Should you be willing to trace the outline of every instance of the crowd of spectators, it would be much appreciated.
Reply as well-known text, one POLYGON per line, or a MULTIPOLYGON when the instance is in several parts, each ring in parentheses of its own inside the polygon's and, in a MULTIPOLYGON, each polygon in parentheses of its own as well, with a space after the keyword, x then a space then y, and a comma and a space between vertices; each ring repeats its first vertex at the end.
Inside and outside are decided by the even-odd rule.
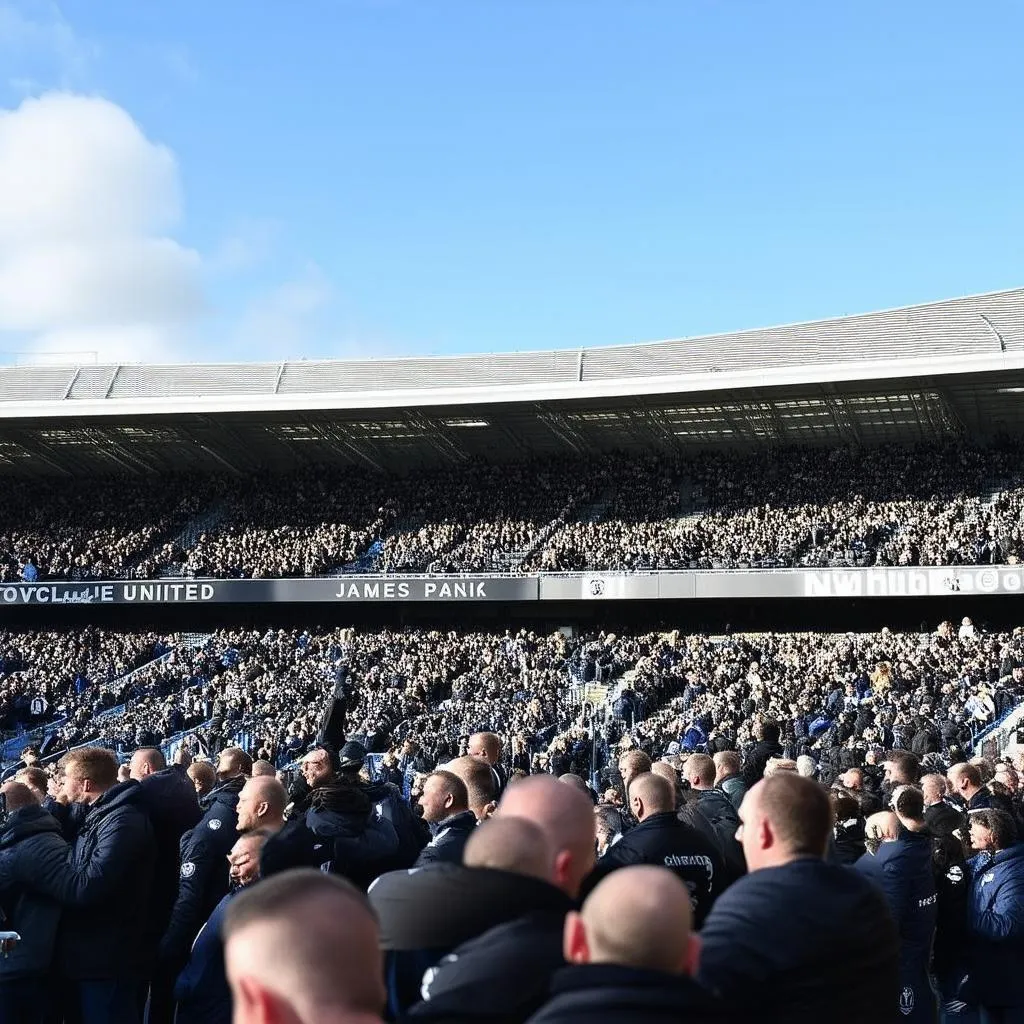
POLYGON ((308 467, 291 473, 248 478, 168 476, 52 483, 11 489, 0 498, 0 581, 72 578, 154 577, 164 574, 252 578, 320 576, 359 567, 372 572, 574 571, 811 566, 993 564, 1018 562, 1024 550, 1021 528, 1024 499, 1019 444, 988 448, 956 447, 809 448, 700 454, 684 458, 629 454, 495 464, 478 461, 396 477, 357 468, 308 467))

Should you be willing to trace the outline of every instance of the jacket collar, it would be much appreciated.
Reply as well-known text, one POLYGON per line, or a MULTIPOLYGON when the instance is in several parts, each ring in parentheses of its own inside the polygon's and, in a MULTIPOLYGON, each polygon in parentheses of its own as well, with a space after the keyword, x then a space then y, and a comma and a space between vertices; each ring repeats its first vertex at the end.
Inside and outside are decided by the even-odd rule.
POLYGON ((468 831, 477 826, 477 820, 475 815, 472 811, 458 812, 438 822, 430 823, 431 834, 436 837, 442 832, 451 828, 468 831))
POLYGON ((7 818, 0 833, 0 848, 11 846, 28 837, 49 832, 60 834, 60 826, 54 817, 38 805, 31 805, 12 812, 7 818))

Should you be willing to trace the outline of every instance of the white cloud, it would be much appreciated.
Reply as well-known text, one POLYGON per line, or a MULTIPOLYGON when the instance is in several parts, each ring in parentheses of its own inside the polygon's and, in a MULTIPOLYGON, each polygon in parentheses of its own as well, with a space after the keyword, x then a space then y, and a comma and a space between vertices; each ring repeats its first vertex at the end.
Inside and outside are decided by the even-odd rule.
POLYGON ((0 332, 18 332, 36 353, 81 344, 101 358, 168 358, 181 339, 183 327, 204 311, 201 257, 166 234, 180 217, 181 197, 175 156, 165 147, 151 142, 123 109, 103 99, 56 92, 22 102, 16 110, 0 111, 0 332))

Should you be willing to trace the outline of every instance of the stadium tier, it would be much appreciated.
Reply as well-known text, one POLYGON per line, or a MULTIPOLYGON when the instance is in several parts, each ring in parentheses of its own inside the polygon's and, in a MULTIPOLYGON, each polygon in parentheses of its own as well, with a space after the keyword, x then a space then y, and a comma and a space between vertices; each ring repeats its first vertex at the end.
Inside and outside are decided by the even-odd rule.
POLYGON ((1024 752, 1018 741, 1024 710, 1024 448, 1024 289, 881 313, 714 338, 495 357, 263 365, 0 367, 0 1021, 113 1021, 190 1024, 327 1019, 314 992, 311 1015, 289 1017, 270 994, 244 1006, 229 986, 223 942, 285 943, 332 977, 358 961, 366 1012, 331 1018, 407 1022, 745 1021, 870 1024, 891 1020, 1017 1021, 1024 910, 1024 752), (337 942, 310 941, 325 916, 346 924, 337 942), (612 931, 592 925, 604 906, 612 931))

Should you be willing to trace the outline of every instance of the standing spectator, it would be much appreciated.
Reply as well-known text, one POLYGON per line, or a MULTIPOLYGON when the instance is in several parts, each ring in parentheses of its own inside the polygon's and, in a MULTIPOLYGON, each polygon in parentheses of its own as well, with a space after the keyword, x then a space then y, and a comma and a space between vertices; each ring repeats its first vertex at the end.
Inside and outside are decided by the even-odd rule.
POLYGON ((260 1024, 275 1020, 297 1024, 380 1024, 385 995, 381 973, 377 922, 364 894, 343 879, 310 869, 296 869, 258 883, 229 904, 223 927, 226 969, 234 1005, 234 1024, 260 1024))
POLYGON ((713 997, 694 982, 700 951, 699 939, 691 933, 692 920, 689 891, 670 871, 652 866, 635 866, 616 871, 601 882, 587 898, 581 911, 566 915, 563 952, 570 965, 554 974, 548 1003, 530 1020, 531 1024, 631 1024, 635 1021, 670 1024, 684 1020, 689 1024, 713 1024, 725 1020, 713 997))
POLYGON ((989 808, 993 805, 990 792, 983 787, 981 772, 975 764, 963 763, 954 764, 949 770, 948 777, 951 791, 962 803, 963 807, 969 812, 989 808))
MULTIPOLYGON (((18 932, 23 940, 0 959, 0 1019, 7 1024, 42 1024, 47 1014, 50 995, 47 984, 61 915, 60 905, 52 898, 12 885, 0 886, 0 920, 6 921, 3 927, 18 932)), ((35 792, 19 782, 9 782, 0 789, 6 802, 7 816, 0 824, 0 869, 5 878, 25 877, 34 873, 56 876, 62 872, 68 851, 57 821, 41 807, 35 792)))
POLYGON ((966 976, 956 996, 970 1005, 981 1007, 991 1024, 1018 1024, 1024 1020, 1024 972, 1020 969, 1024 952, 1024 844, 1018 843, 1012 819, 1002 811, 983 809, 972 813, 970 823, 971 846, 980 852, 969 861, 971 876, 968 910, 966 976))
POLYGON ((684 883, 690 894, 694 920, 698 924, 703 922, 724 885, 725 868, 723 859, 715 845, 703 834, 678 819, 675 813, 675 796, 668 781, 650 772, 633 778, 629 788, 631 808, 639 824, 608 849, 586 883, 586 891, 592 891, 600 880, 616 869, 628 865, 644 864, 668 867, 684 883))
POLYGON ((884 1006, 896 1007, 899 993, 899 948, 897 931, 880 892, 855 872, 823 860, 833 820, 827 795, 816 782, 783 772, 751 788, 740 808, 742 842, 749 872, 719 898, 704 925, 699 981, 724 998, 735 1012, 768 1024, 819 1024, 842 1007, 843 1024, 876 1024, 884 1006))
POLYGON ((440 861, 461 863, 463 850, 477 823, 476 815, 469 809, 467 789, 462 780, 451 772, 440 770, 433 772, 425 781, 420 802, 423 819, 430 826, 432 839, 419 855, 415 866, 420 867, 440 861))
POLYGON ((716 770, 714 784, 726 794, 734 808, 738 810, 747 788, 742 776, 742 759, 736 751, 727 750, 716 753, 713 758, 716 770))
POLYGON ((232 1010, 231 994, 225 972, 223 943, 220 931, 230 901, 259 878, 260 850, 273 832, 258 828, 246 832, 237 839, 228 858, 231 887, 211 914, 193 944, 188 962, 176 980, 173 994, 178 1006, 174 1024, 231 1024, 232 1010))
POLYGON ((779 742, 780 728, 777 722, 767 721, 755 724, 754 734, 756 741, 744 760, 743 780, 745 787, 749 790, 764 776, 769 760, 783 757, 784 751, 779 742))
POLYGON ((145 945, 157 846, 138 782, 117 783, 117 760, 113 752, 93 746, 73 750, 63 758, 64 790, 69 799, 88 808, 67 863, 58 871, 42 872, 33 865, 26 876, 17 864, 8 879, 7 864, 0 865, 0 887, 10 880, 36 892, 56 899, 64 906, 54 959, 61 984, 60 998, 63 1014, 82 1024, 138 1024, 153 952, 145 945))
POLYGON ((491 732, 481 732, 470 735, 467 746, 467 754, 485 761, 490 766, 495 779, 496 793, 499 798, 508 782, 508 775, 507 770, 501 762, 502 748, 502 742, 499 736, 491 732))
POLYGON ((925 821, 932 833, 937 836, 950 836, 956 831, 965 829, 965 819, 962 810, 955 807, 946 799, 947 782, 945 777, 935 772, 922 776, 921 786, 925 807, 925 821))
POLYGON ((898 1006, 901 1015, 914 1024, 928 1024, 935 1021, 936 1010, 929 979, 929 968, 937 917, 937 899, 932 867, 932 837, 924 830, 923 799, 919 790, 905 785, 897 790, 893 802, 900 812, 879 812, 889 819, 886 832, 896 837, 890 841, 884 841, 857 861, 856 868, 882 891, 899 932, 900 946, 900 988, 898 1006))

